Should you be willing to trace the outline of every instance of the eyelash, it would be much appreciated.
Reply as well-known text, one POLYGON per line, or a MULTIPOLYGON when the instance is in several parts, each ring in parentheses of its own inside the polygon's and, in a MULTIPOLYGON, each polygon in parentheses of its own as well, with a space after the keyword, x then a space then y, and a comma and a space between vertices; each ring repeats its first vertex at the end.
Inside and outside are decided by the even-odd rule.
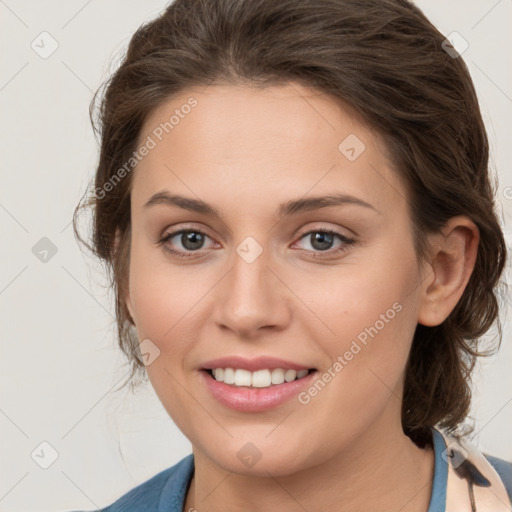
MULTIPOLYGON (((344 245, 335 250, 317 251, 307 251, 312 252, 312 256, 316 258, 322 258, 331 257, 342 253, 348 250, 348 248, 356 243, 355 239, 346 236, 336 231, 327 229, 315 229, 302 234, 299 240, 301 240, 307 236, 316 233, 329 234, 334 236, 341 240, 344 245)), ((175 236, 184 233, 198 233, 207 237, 210 238, 206 233, 198 229, 183 229, 166 234, 166 235, 157 242, 158 247, 164 244, 175 236)), ((164 249, 174 256, 185 259, 193 258, 199 251, 184 252, 175 250, 166 245, 164 247, 164 249)))

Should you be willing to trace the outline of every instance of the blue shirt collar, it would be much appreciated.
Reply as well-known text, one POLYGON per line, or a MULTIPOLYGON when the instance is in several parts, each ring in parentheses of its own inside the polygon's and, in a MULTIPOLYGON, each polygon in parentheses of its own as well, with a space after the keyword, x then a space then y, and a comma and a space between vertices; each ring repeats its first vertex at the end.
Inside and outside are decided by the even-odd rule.
POLYGON ((432 428, 434 455, 434 474, 431 497, 428 512, 445 512, 446 506, 447 479, 448 473, 448 464, 443 455, 446 449, 446 443, 442 434, 436 428, 432 428))

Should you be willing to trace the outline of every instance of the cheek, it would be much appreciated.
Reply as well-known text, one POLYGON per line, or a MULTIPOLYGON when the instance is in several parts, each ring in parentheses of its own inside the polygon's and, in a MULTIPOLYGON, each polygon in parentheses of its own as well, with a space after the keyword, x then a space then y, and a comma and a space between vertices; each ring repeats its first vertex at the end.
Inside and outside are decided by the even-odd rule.
POLYGON ((183 270, 178 269, 173 271, 170 266, 162 267, 161 263, 152 262, 141 253, 134 252, 131 262, 130 273, 130 294, 136 327, 139 340, 151 340, 149 346, 156 355, 146 367, 147 375, 156 394, 169 415, 182 431, 189 432, 194 423, 204 423, 204 418, 197 419, 196 413, 190 411, 190 397, 184 389, 185 379, 185 368, 189 368, 190 340, 193 335, 190 331, 194 327, 188 320, 193 311, 193 306, 197 301, 198 290, 191 285, 194 281, 184 276, 183 270))
POLYGON ((132 251, 130 265, 129 292, 136 325, 140 334, 151 339, 160 340, 168 336, 180 318, 185 316, 197 292, 192 284, 194 280, 179 267, 173 268, 162 255, 163 250, 148 249, 135 244, 132 251))
POLYGON ((175 387, 175 383, 169 381, 169 372, 174 376, 190 371, 193 367, 192 360, 194 344, 199 337, 200 331, 211 316, 206 299, 219 276, 204 273, 204 279, 198 279, 198 271, 192 267, 171 265, 161 254, 154 255, 159 251, 135 248, 130 265, 130 295, 138 337, 140 341, 148 339, 157 347, 159 354, 158 359, 146 368, 150 379, 164 379, 166 388, 175 387))
POLYGON ((379 264, 368 265, 365 272, 361 266, 337 280, 333 280, 320 286, 322 293, 308 294, 313 301, 309 304, 329 330, 323 327, 322 344, 332 363, 339 363, 329 372, 337 376, 332 378, 333 385, 327 384, 333 393, 332 400, 349 410, 359 410, 362 403, 373 404, 376 408, 394 392, 399 396, 401 382, 417 323, 417 304, 419 288, 414 288, 418 278, 414 254, 404 255, 400 266, 390 264, 392 260, 382 259, 379 264))
POLYGON ((303 407, 302 411, 322 434, 328 446, 341 445, 349 446, 360 434, 368 429, 390 407, 396 411, 394 417, 399 417, 400 413, 404 372, 415 326, 413 314, 414 309, 405 304, 391 302, 391 309, 387 300, 383 300, 380 308, 376 303, 357 310, 351 303, 339 317, 336 326, 338 334, 334 342, 325 337, 324 347, 331 357, 331 364, 319 372, 319 379, 298 398, 303 407), (387 322, 380 318, 381 310, 387 322))
MULTIPOLYGON (((393 267, 382 257, 379 264, 365 264, 340 269, 339 273, 327 275, 323 278, 305 281, 297 293, 302 297, 307 297, 307 306, 324 325, 324 332, 332 336, 323 336, 329 346, 329 351, 332 355, 349 349, 351 340, 357 340, 362 346, 369 345, 370 340, 379 339, 379 347, 391 338, 408 339, 411 325, 415 327, 416 321, 414 305, 418 295, 414 293, 417 280, 417 268, 413 261, 403 260, 401 268, 393 267)), ((400 344, 400 339, 394 345, 400 344)))

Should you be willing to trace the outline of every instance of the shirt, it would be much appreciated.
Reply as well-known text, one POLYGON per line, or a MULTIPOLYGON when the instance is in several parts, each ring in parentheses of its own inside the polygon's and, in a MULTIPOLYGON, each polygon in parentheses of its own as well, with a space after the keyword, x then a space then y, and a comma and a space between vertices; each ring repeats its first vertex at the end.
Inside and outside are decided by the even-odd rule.
MULTIPOLYGON (((173 466, 164 470, 131 490, 109 506, 101 510, 101 512, 182 512, 187 491, 194 472, 194 457, 192 453, 173 466)), ((442 456, 446 448, 446 443, 442 435, 437 429, 433 428, 434 474, 432 489, 428 512, 446 512, 446 499, 448 468, 447 458, 442 456)), ((512 503, 512 463, 494 456, 484 454, 485 458, 489 461, 499 475, 506 488, 509 498, 512 503)))

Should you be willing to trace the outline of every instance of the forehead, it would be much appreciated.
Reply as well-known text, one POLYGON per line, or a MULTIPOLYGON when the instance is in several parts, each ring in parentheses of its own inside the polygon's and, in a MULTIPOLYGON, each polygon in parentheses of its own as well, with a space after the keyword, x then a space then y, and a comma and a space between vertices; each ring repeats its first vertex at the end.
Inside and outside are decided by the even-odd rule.
POLYGON ((152 148, 137 166, 132 185, 136 201, 140 202, 163 187, 176 187, 200 196, 225 193, 228 200, 234 188, 241 194, 251 192, 254 200, 260 191, 262 199, 270 194, 276 198, 281 194, 302 196, 314 188, 314 192, 326 192, 333 188, 346 193, 365 193, 364 199, 377 204, 387 200, 396 201, 397 194, 405 198, 405 192, 385 156, 381 140, 351 112, 331 96, 295 83, 291 83, 263 88, 222 84, 192 88, 164 102, 147 118, 139 136, 139 145, 151 140, 152 148))
POLYGON ((182 142, 186 135, 192 132, 195 138, 209 151, 224 156, 234 155, 237 151, 257 148, 263 143, 275 140, 277 146, 287 141, 301 147, 306 142, 310 151, 314 143, 322 142, 324 146, 335 144, 345 130, 359 131, 361 137, 368 139, 371 134, 348 113, 348 107, 343 107, 340 101, 318 90, 295 83, 262 87, 221 84, 200 88, 196 87, 173 97, 162 104, 147 118, 141 131, 141 137, 163 128, 162 137, 168 139, 173 138, 182 142), (218 143, 232 141, 230 145, 218 143))

